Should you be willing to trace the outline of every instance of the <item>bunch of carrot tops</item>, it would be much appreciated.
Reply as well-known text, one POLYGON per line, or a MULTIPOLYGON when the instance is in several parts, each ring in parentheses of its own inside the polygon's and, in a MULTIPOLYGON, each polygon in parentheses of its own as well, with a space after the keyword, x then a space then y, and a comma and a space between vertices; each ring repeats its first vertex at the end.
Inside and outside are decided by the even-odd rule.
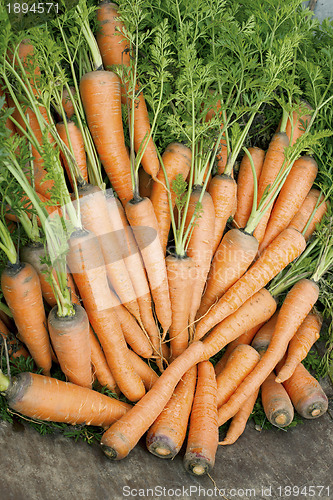
MULTIPOLYGON (((292 424, 295 411, 305 418, 317 418, 327 411, 328 400, 318 381, 305 367, 309 352, 319 338, 323 320, 330 317, 332 302, 332 230, 333 24, 325 21, 321 26, 302 5, 302 0, 250 1, 121 0, 118 5, 105 1, 97 5, 80 0, 76 7, 42 25, 15 34, 5 14, 1 13, 0 232, 2 299, 0 309, 1 356, 0 391, 7 402, 1 416, 23 415, 40 425, 44 422, 64 423, 69 434, 80 425, 95 427, 104 453, 115 461, 126 457, 145 432, 148 451, 162 458, 174 458, 186 440, 185 469, 198 476, 212 470, 218 445, 231 445, 241 435, 257 401, 261 400, 268 422, 282 429, 292 424), (218 427, 231 420, 224 439, 219 442, 218 427)), ((320 373, 331 370, 332 327, 320 373)))

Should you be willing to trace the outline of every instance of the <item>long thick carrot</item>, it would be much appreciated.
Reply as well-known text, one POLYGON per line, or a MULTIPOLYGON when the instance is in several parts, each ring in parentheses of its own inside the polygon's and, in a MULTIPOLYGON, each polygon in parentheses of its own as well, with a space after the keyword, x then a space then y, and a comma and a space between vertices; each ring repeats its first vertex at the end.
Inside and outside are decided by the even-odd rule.
POLYGON ((100 342, 109 366, 118 386, 121 391, 129 400, 136 401, 142 397, 145 391, 142 381, 133 368, 128 356, 128 349, 116 314, 113 310, 113 302, 111 297, 102 253, 97 238, 87 231, 77 230, 70 236, 69 243, 68 264, 73 276, 92 326, 100 342))
POLYGON ((215 175, 211 180, 208 187, 208 192, 211 196, 214 205, 215 215, 214 236, 212 254, 214 255, 221 241, 228 219, 233 215, 237 201, 237 184, 233 177, 224 174, 222 175, 215 175))
POLYGON ((52 364, 51 355, 51 348, 48 333, 46 326, 46 318, 39 279, 37 273, 31 265, 27 263, 23 263, 16 265, 8 265, 1 274, 1 288, 7 304, 11 311, 21 339, 27 347, 38 367, 42 368, 44 373, 48 376, 52 364))
POLYGON ((257 254, 258 248, 258 241, 251 235, 239 229, 230 229, 224 236, 215 254, 211 264, 204 293, 201 299, 201 303, 197 313, 197 319, 200 319, 223 295, 247 270, 257 254))
POLYGON ((261 253, 280 232, 288 226, 295 215, 296 215, 310 190, 317 175, 318 169, 317 164, 313 158, 309 156, 304 156, 295 161, 282 187, 278 197, 271 212, 264 236, 260 244, 258 252, 261 253))
MULTIPOLYGON (((176 195, 172 187, 173 183, 178 175, 182 175, 185 180, 189 172, 191 164, 191 150, 185 145, 178 143, 172 143, 167 146, 162 156, 162 159, 171 190, 170 194, 172 207, 175 207, 176 195)), ((170 210, 167 191, 163 169, 158 172, 157 180, 152 185, 152 189, 150 198, 152 202, 157 220, 159 236, 165 254, 171 222, 170 210)))
POLYGON ((275 276, 299 255, 300 255, 305 248, 306 244, 303 235, 295 230, 287 228, 268 246, 260 257, 240 279, 231 287, 227 291, 218 302, 197 324, 195 335, 196 340, 200 339, 204 335, 215 325, 237 309, 245 300, 263 287, 275 276))
POLYGON ((170 326, 172 321, 172 315, 167 276, 164 255, 158 235, 158 226, 152 203, 148 198, 137 200, 132 200, 126 204, 125 210, 129 222, 133 230, 135 238, 142 256, 146 270, 151 292, 155 307, 156 314, 165 335, 170 326))
POLYGON ((241 436, 244 431, 249 418, 252 412, 259 393, 259 389, 257 389, 243 404, 236 414, 234 416, 231 421, 225 437, 224 437, 223 441, 219 442, 219 445, 230 445, 236 442, 239 437, 241 436))
POLYGON ((146 444, 149 451, 153 454, 161 458, 166 458, 170 459, 174 458, 181 448, 185 439, 188 422, 192 406, 196 382, 197 370, 195 365, 185 374, 177 385, 169 401, 161 413, 150 428, 146 437, 146 444))
POLYGON ((322 193, 318 190, 313 188, 309 192, 304 201, 297 214, 293 218, 290 223, 288 227, 293 228, 301 232, 304 232, 304 236, 306 241, 310 238, 316 226, 321 220, 327 210, 328 206, 326 201, 324 201, 324 197, 322 193), (314 211, 314 215, 305 232, 303 231, 307 225, 309 220, 312 215, 314 211))
POLYGON ((188 257, 182 258, 178 258, 175 256, 170 255, 166 257, 166 263, 170 296, 172 315, 172 321, 169 330, 170 355, 172 360, 187 348, 189 340, 189 335, 188 326, 193 286, 193 278, 194 264, 192 259, 188 257))
POLYGON ((88 125, 101 161, 114 190, 115 190, 123 204, 132 199, 133 195, 131 176, 131 170, 129 157, 125 144, 121 110, 120 81, 117 75, 113 72, 100 70, 87 73, 81 78, 80 85, 80 92, 82 101, 86 115, 88 125))
POLYGON ((196 476, 201 476, 211 471, 215 463, 215 457, 218 445, 217 406, 217 386, 213 364, 209 361, 205 361, 198 364, 198 379, 192 407, 188 434, 186 451, 183 462, 186 470, 196 476))
MULTIPOLYGON (((60 138, 64 142, 67 147, 72 153, 82 178, 86 182, 88 182, 87 162, 86 158, 85 147, 83 137, 81 132, 74 122, 69 120, 66 124, 62 122, 56 124, 56 128, 60 138)), ((71 173, 70 167, 67 160, 65 155, 60 150, 60 154, 69 180, 72 187, 72 189, 74 184, 73 179, 73 173, 75 177, 75 172, 71 173)))
MULTIPOLYGON (((240 164, 239 172, 237 178, 237 206, 235 214, 233 218, 234 222, 238 228, 244 228, 249 218, 252 208, 254 189, 254 180, 250 162, 248 155, 245 153, 240 164)), ((265 155, 264 150, 256 147, 248 148, 248 149, 253 161, 257 179, 259 179, 263 164, 265 155)))
POLYGON ((261 398, 265 413, 268 420, 272 425, 283 428, 289 425, 292 421, 294 417, 294 408, 286 390, 284 389, 283 385, 276 382, 275 380, 276 376, 273 370, 268 376, 261 385, 261 398))
POLYGON ((74 315, 66 316, 62 317, 58 315, 58 306, 53 307, 48 316, 48 327, 52 345, 60 365, 61 369, 69 381, 81 386, 91 388, 92 384, 91 355, 91 351, 89 333, 89 322, 88 317, 84 309, 79 305, 73 303, 74 315))
MULTIPOLYGON (((264 161, 258 183, 258 203, 259 203, 267 187, 272 185, 284 163, 285 159, 284 150, 289 144, 289 140, 287 134, 284 132, 275 133, 272 138, 265 156, 264 161)), ((266 228, 272 207, 269 207, 261 219, 254 232, 254 235, 261 244, 266 228)))
POLYGON ((227 344, 252 327, 269 319, 276 310, 276 302, 268 291, 264 289, 251 298, 232 315, 224 320, 214 334, 203 341, 194 342, 166 368, 152 388, 130 412, 115 425, 115 423, 103 436, 101 442, 103 450, 110 459, 119 460, 126 457, 131 450, 156 419, 170 399, 177 384, 186 372, 193 366, 202 361, 207 360, 218 352, 227 344))
POLYGON ((229 398, 240 384, 251 371, 258 362, 260 358, 259 354, 254 348, 247 344, 239 344, 231 353, 222 372, 217 377, 217 406, 218 408, 224 404, 229 398))
MULTIPOLYGON (((104 66, 108 68, 114 65, 123 65, 130 68, 130 51, 128 43, 124 35, 124 26, 122 22, 119 18, 118 8, 116 4, 106 1, 101 2, 97 11, 97 19, 99 26, 96 37, 102 58, 104 66)), ((136 152, 146 145, 145 151, 141 160, 141 163, 146 172, 155 180, 160 168, 157 152, 152 138, 147 141, 151 129, 150 126, 148 113, 144 97, 137 84, 137 96, 134 103, 129 104, 134 104, 134 147, 136 152)), ((125 81, 126 90, 128 91, 128 86, 125 81)), ((125 95, 122 101, 126 102, 125 95)))
POLYGON ((318 313, 313 312, 308 314, 290 342, 288 348, 287 355, 283 366, 277 374, 276 381, 281 383, 290 378, 299 363, 306 357, 312 346, 319 338, 322 322, 322 320, 318 313))
MULTIPOLYGON (((318 418, 326 412, 328 408, 328 399, 320 384, 307 370, 302 363, 299 363, 291 377, 283 383, 283 385, 289 395, 296 410, 301 416, 307 419, 311 419, 318 418)), ((278 365, 279 370, 281 366, 278 365)))
POLYGON ((288 293, 280 310, 273 337, 266 351, 259 362, 253 370, 237 389, 225 405, 222 406, 219 411, 219 425, 221 425, 234 415, 254 390, 260 386, 283 356, 287 349, 288 343, 312 308, 318 297, 319 291, 318 287, 312 280, 302 279, 294 285, 288 293))
POLYGON ((28 417, 40 420, 69 423, 74 425, 81 424, 107 427, 117 420, 130 409, 131 405, 114 399, 95 391, 68 382, 64 382, 57 379, 32 373, 25 372, 17 375, 4 391, 10 408, 28 417))
MULTIPOLYGON (((192 325, 200 305, 201 298, 205 285, 212 257, 214 232, 215 230, 215 213, 213 201, 209 193, 205 192, 202 198, 201 205, 201 212, 195 223, 187 249, 187 255, 193 259, 195 269, 189 320, 190 325, 192 325)), ((202 188, 199 186, 193 189, 190 198, 189 207, 186 218, 185 225, 188 226, 196 209, 201 193, 202 188)))

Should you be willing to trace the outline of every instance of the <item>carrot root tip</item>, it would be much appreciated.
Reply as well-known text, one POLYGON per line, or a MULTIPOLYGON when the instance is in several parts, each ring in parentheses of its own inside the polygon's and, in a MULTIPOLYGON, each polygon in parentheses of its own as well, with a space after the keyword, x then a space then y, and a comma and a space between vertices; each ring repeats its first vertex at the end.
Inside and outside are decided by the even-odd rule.
POLYGON ((185 456, 184 463, 185 469, 190 473, 196 476, 201 476, 206 474, 209 473, 212 468, 212 464, 211 464, 203 457, 195 457, 188 459, 187 460, 185 456))
POLYGON ((108 458, 112 460, 117 460, 118 456, 117 451, 112 448, 106 445, 101 444, 101 446, 102 450, 107 457, 108 458))
POLYGON ((147 445, 147 447, 150 453, 161 458, 170 459, 174 458, 179 451, 172 441, 166 436, 160 436, 154 436, 147 445))

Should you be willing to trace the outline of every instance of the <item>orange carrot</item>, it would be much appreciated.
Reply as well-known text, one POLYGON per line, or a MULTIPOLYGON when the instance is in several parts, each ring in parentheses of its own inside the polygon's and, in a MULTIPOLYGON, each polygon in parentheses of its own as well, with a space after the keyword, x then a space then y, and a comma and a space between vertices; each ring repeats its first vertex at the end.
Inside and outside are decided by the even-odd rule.
MULTIPOLYGON (((67 119, 70 120, 73 116, 75 112, 73 104, 70 96, 68 91, 66 87, 64 87, 62 93, 62 106, 65 112, 67 119)), ((73 87, 69 87, 70 93, 71 91, 72 96, 75 96, 76 92, 75 88, 73 87)))
MULTIPOLYGON (((192 258, 195 268, 192 294, 192 298, 190 310, 189 320, 190 326, 194 322, 196 314, 199 308, 202 294, 204 289, 212 257, 213 241, 215 226, 215 213, 213 201, 209 193, 205 192, 201 201, 201 212, 195 222, 187 249, 188 256, 192 258)), ((192 190, 188 211, 186 217, 185 226, 188 226, 196 209, 201 193, 202 188, 199 185, 192 190)))
POLYGON ((221 175, 215 175, 210 182, 208 188, 208 192, 211 196, 214 205, 215 213, 215 225, 212 254, 214 255, 221 241, 228 219, 234 214, 234 210, 237 202, 237 185, 233 177, 225 174, 221 175))
POLYGON ((148 431, 146 438, 146 444, 149 451, 153 454, 161 458, 166 458, 170 459, 174 458, 181 448, 185 439, 188 422, 192 406, 196 382, 197 369, 195 365, 185 374, 177 385, 168 403, 148 431))
POLYGON ((96 336, 90 326, 89 332, 91 355, 91 360, 93 371, 93 375, 95 375, 99 383, 102 387, 106 387, 113 392, 118 393, 120 392, 117 388, 116 383, 108 365, 103 352, 96 336))
POLYGON ((322 322, 322 318, 317 313, 313 312, 307 316, 289 343, 287 354, 284 364, 277 374, 276 382, 283 382, 288 379, 289 379, 299 363, 304 359, 305 359, 313 344, 319 339, 322 322))
POLYGON ((315 180, 318 170, 317 164, 313 158, 309 156, 304 156, 295 161, 288 175, 276 200, 269 219, 264 236, 260 244, 258 252, 261 253, 280 232, 288 226, 301 207, 315 180))
POLYGON ((311 189, 304 201, 297 214, 293 218, 290 223, 288 227, 292 227, 301 232, 303 232, 308 222, 314 211, 315 211, 314 215, 304 234, 306 242, 310 238, 316 226, 321 220, 327 210, 328 206, 327 202, 324 201, 324 196, 319 190, 315 189, 311 189))
POLYGON ((158 235, 158 226, 152 203, 147 197, 139 200, 131 200, 125 207, 127 218, 134 232, 134 235, 143 259, 155 307, 156 314, 165 335, 171 324, 171 319, 172 315, 167 276, 165 260, 164 255, 158 235))
MULTIPOLYGON (((233 218, 234 222, 238 228, 244 228, 249 218, 252 208, 254 189, 254 180, 250 162, 248 155, 244 154, 241 162, 237 179, 237 208, 233 218)), ((265 153, 262 149, 255 147, 248 149, 253 161, 257 179, 259 179, 263 164, 265 155, 265 153)))
POLYGON ((265 321, 274 314, 276 307, 276 302, 268 291, 264 289, 251 298, 232 315, 223 321, 215 332, 202 342, 194 342, 166 368, 152 388, 130 412, 126 417, 111 427, 103 436, 101 442, 105 454, 112 459, 119 460, 125 458, 141 437, 153 423, 168 402, 178 382, 189 369, 201 361, 207 360, 218 352, 227 344, 255 325, 265 321))
POLYGON ((89 334, 89 322, 88 317, 82 306, 73 303, 74 315, 61 317, 58 313, 58 306, 53 307, 48 316, 48 327, 52 345, 60 365, 61 369, 69 381, 81 386, 91 388, 92 384, 91 357, 91 352, 89 334))
MULTIPOLYGON (((99 26, 96 37, 104 65, 107 69, 115 65, 123 65, 130 68, 130 51, 128 42, 124 35, 124 26, 119 17, 117 5, 106 1, 101 2, 97 11, 97 19, 99 26)), ((144 97, 138 85, 136 89, 137 95, 134 103, 129 104, 134 106, 134 147, 136 152, 147 144, 141 163, 146 172, 155 180, 160 167, 156 149, 152 138, 147 141, 150 131, 150 126, 148 113, 144 97)), ((126 95, 123 95, 123 102, 126 102, 126 95)), ((127 93, 128 89, 127 81, 125 82, 127 93)), ((129 116, 132 116, 130 111, 129 116)))
POLYGON ((251 344, 252 347, 257 350, 260 355, 263 355, 266 351, 270 343, 274 333, 276 327, 278 316, 278 310, 269 320, 269 321, 262 326, 254 337, 251 344))
POLYGON ((236 414, 234 416, 231 421, 225 437, 223 441, 219 442, 219 445, 230 445, 236 442, 237 439, 241 436, 245 429, 248 419, 252 412, 259 393, 259 389, 257 389, 243 404, 236 414))
POLYGON ((215 462, 215 457, 218 445, 217 406, 217 385, 215 375, 214 368, 210 361, 205 361, 198 364, 198 379, 191 412, 188 437, 186 450, 183 462, 186 470, 196 476, 201 476, 210 472, 214 466, 215 462))
POLYGON ((278 427, 286 427, 291 423, 294 417, 294 411, 292 403, 287 393, 282 384, 277 383, 275 380, 276 375, 273 370, 268 376, 261 385, 261 398, 266 417, 271 424, 278 427))
POLYGON ((130 409, 131 405, 117 400, 87 388, 53 378, 32 373, 25 372, 18 374, 4 391, 10 408, 30 418, 41 420, 67 423, 75 425, 81 424, 107 427, 117 420, 130 409))
MULTIPOLYGON (((326 412, 328 408, 328 399, 320 384, 307 370, 302 363, 299 363, 291 377, 283 383, 283 385, 287 392, 297 412, 303 417, 307 419, 311 419, 318 418, 326 412)), ((278 369, 280 369, 281 365, 278 365, 278 369)))
POLYGON ((192 259, 188 257, 180 258, 176 256, 168 255, 165 260, 167 269, 172 315, 172 321, 169 330, 170 355, 172 360, 187 348, 189 340, 188 324, 193 288, 193 276, 194 264, 192 259))
POLYGON ((42 368, 44 373, 48 375, 52 364, 51 355, 51 348, 48 334, 46 326, 46 318, 39 279, 37 273, 31 265, 27 263, 20 263, 22 264, 8 265, 3 271, 1 277, 1 288, 7 304, 11 311, 18 330, 20 340, 24 342, 38 367, 42 368))
MULTIPOLYGON (((72 154, 75 160, 82 178, 84 181, 88 182, 88 177, 86 156, 84 142, 81 131, 80 130, 73 121, 68 121, 66 125, 62 122, 56 124, 56 128, 58 132, 60 138, 65 144, 72 154), (68 130, 68 136, 66 135, 68 130)), ((75 177, 75 172, 72 174, 66 157, 62 151, 59 151, 69 180, 73 189, 73 174, 75 177)), ((77 179, 75 180, 79 181, 82 179, 77 179)))
MULTIPOLYGON (((175 207, 176 195, 172 187, 173 183, 178 175, 182 175, 185 180, 189 172, 191 164, 191 150, 185 145, 178 143, 172 143, 167 146, 162 156, 162 159, 171 190, 170 194, 172 207, 175 207)), ((152 185, 152 190, 150 198, 152 202, 157 220, 158 226, 158 232, 164 254, 166 250, 171 221, 170 210, 167 191, 163 169, 160 169, 157 179, 152 185)))
POLYGON ((257 253, 258 247, 258 241, 251 235, 239 229, 230 229, 224 236, 213 258, 207 280, 206 288, 202 297, 200 306, 197 313, 197 319, 201 318, 245 272, 253 261, 257 253))
MULTIPOLYGON (((258 183, 258 203, 259 203, 267 187, 272 185, 283 165, 285 159, 284 150, 289 144, 289 140, 287 134, 284 132, 275 133, 271 141, 267 151, 265 157, 258 183)), ((264 214, 256 228, 253 234, 261 244, 264 235, 272 207, 270 207, 264 214)))
POLYGON ((276 275, 298 256, 302 253, 306 246, 304 238, 298 231, 291 229, 285 229, 265 250, 261 256, 241 278, 230 288, 226 292, 219 301, 198 323, 196 328, 195 339, 197 340, 207 333, 211 328, 238 308, 245 300, 263 287, 276 275))
POLYGON ((240 385, 225 405, 222 406, 219 411, 219 425, 221 425, 234 415, 250 395, 260 386, 283 356, 287 349, 288 343, 312 308, 318 297, 319 288, 312 280, 302 279, 294 285, 288 293, 280 310, 274 334, 266 352, 262 356, 260 361, 252 371, 240 385))
POLYGON ((231 353, 222 372, 217 377, 217 406, 218 408, 226 402, 245 378, 259 361, 260 357, 257 351, 249 345, 245 344, 239 344, 231 353))
POLYGON ((140 166, 138 171, 139 189, 139 193, 142 198, 146 197, 150 198, 152 190, 153 182, 153 180, 151 176, 145 172, 145 170, 141 167, 140 166))
POLYGON ((133 193, 131 178, 131 170, 129 157, 125 145, 121 109, 120 86, 120 81, 117 75, 109 71, 104 71, 101 70, 87 73, 81 78, 80 85, 80 91, 82 102, 86 115, 88 125, 101 161, 113 187, 123 204, 132 199, 133 193))
POLYGON ((133 351, 129 350, 129 358, 131 361, 135 371, 139 375, 143 382, 147 391, 149 391, 156 381, 157 381, 158 377, 157 373, 139 356, 133 351))
POLYGON ((88 231, 77 230, 70 236, 69 243, 68 264, 78 289, 91 324, 101 344, 108 364, 120 390, 129 400, 136 401, 142 397, 145 391, 142 381, 133 368, 128 356, 128 349, 116 314, 113 310, 113 304, 107 279, 103 256, 97 239, 88 231))

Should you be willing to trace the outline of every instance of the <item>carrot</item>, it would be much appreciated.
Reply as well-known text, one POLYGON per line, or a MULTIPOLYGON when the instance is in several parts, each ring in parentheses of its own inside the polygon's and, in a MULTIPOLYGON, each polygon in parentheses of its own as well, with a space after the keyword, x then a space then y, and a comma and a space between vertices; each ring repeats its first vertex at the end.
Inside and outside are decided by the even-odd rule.
POLYGON ((276 375, 273 370, 264 381, 261 386, 261 398, 266 417, 271 424, 278 427, 286 427, 291 423, 294 417, 294 408, 286 390, 284 388, 282 384, 278 384, 275 380, 276 375))
POLYGON ((208 192, 211 196, 214 205, 215 213, 215 218, 213 246, 212 253, 214 255, 221 241, 228 219, 234 214, 234 210, 237 202, 237 185, 233 177, 224 174, 222 175, 215 175, 210 182, 208 188, 208 192))
POLYGON ((140 321, 140 313, 136 298, 135 292, 119 248, 117 237, 113 231, 113 227, 109 217, 107 203, 103 192, 99 187, 88 184, 78 187, 80 202, 80 212, 83 225, 87 230, 95 234, 101 247, 109 280, 114 290, 126 308, 140 321))
MULTIPOLYGON (((190 170, 191 162, 191 150, 185 145, 178 143, 171 143, 166 148, 162 156, 162 161, 164 166, 171 190, 171 204, 174 209, 176 199, 176 195, 172 187, 173 183, 180 174, 185 180, 190 170)), ((158 232, 164 253, 166 250, 171 221, 170 210, 167 191, 163 169, 161 169, 158 174, 156 181, 152 185, 152 189, 150 198, 152 202, 154 209, 158 225, 158 232)))
POLYGON ((223 355, 220 359, 215 365, 215 372, 217 377, 221 373, 225 366, 229 357, 232 352, 238 345, 245 344, 250 344, 253 338, 261 327, 263 324, 259 324, 252 328, 241 335, 236 339, 229 343, 223 355))
POLYGON ((132 410, 116 424, 111 427, 102 437, 101 444, 104 452, 110 459, 119 460, 126 457, 142 436, 154 422, 169 400, 178 382, 189 369, 201 361, 207 360, 218 352, 227 344, 242 334, 248 329, 270 318, 276 309, 276 302, 268 291, 264 289, 251 298, 232 315, 224 320, 216 329, 215 334, 208 337, 203 341, 194 342, 167 367, 152 388, 132 410))
POLYGON ((132 199, 125 207, 127 218, 134 232, 134 235, 143 259, 155 307, 156 314, 165 335, 171 324, 172 320, 172 315, 167 276, 165 260, 158 234, 158 226, 152 203, 147 197, 139 200, 132 199))
POLYGON ((287 228, 268 246, 260 257, 242 277, 231 287, 226 292, 219 301, 197 324, 195 335, 195 339, 198 340, 204 335, 215 325, 238 308, 245 300, 263 287, 275 276, 299 255, 300 255, 305 248, 305 241, 303 236, 298 231, 287 228))
POLYGON ((192 407, 189 428, 186 451, 183 461, 186 470, 196 476, 201 476, 210 472, 214 466, 215 462, 215 457, 218 445, 217 406, 217 386, 213 364, 209 361, 204 361, 198 364, 198 379, 192 407))
POLYGON ((93 372, 93 375, 95 375, 99 383, 102 387, 106 387, 113 392, 118 393, 120 392, 117 388, 115 380, 111 372, 104 355, 98 340, 91 327, 89 329, 90 346, 91 354, 91 360, 93 372))
MULTIPOLYGON (((119 17, 117 5, 106 1, 101 2, 97 11, 97 19, 99 26, 96 37, 102 58, 104 66, 108 68, 114 65, 124 65, 130 68, 130 51, 128 43, 124 35, 124 26, 119 17)), ((148 113, 144 97, 137 84, 136 92, 137 96, 134 103, 130 103, 134 106, 134 147, 137 154, 141 148, 146 147, 141 160, 141 163, 146 172, 154 179, 156 179, 160 166, 155 146, 151 137, 148 139, 151 130, 150 126, 148 113)), ((124 95, 123 101, 125 104, 126 98, 124 95)), ((132 116, 130 111, 129 116, 132 116)))
POLYGON ((8 381, 5 388, 1 387, 1 392, 4 392, 10 408, 30 418, 41 420, 67 423, 75 425, 83 424, 107 427, 117 420, 130 409, 131 405, 117 400, 90 389, 49 377, 23 371, 13 378, 12 382, 8 381))
POLYGON ((291 340, 289 344, 286 358, 283 366, 277 374, 276 381, 280 383, 290 378, 299 363, 306 357, 312 346, 319 338, 322 322, 322 318, 317 313, 313 312, 308 314, 291 340))
POLYGON ((103 257, 98 241, 90 232, 78 230, 71 234, 69 242, 68 264, 78 289, 91 324, 101 344, 108 364, 120 390, 129 400, 135 401, 141 398, 145 392, 144 386, 141 379, 134 370, 128 356, 128 349, 116 314, 113 310, 113 303, 108 284, 103 257))
MULTIPOLYGON (((310 419, 318 418, 326 412, 328 408, 328 399, 320 384, 307 370, 302 363, 299 363, 291 377, 283 383, 284 388, 285 388, 296 410, 303 418, 310 419)), ((278 365, 278 370, 282 367, 278 365)))
POLYGON ((81 78, 80 85, 80 93, 87 120, 88 125, 101 161, 114 190, 115 190, 123 204, 132 199, 133 195, 131 176, 131 170, 129 157, 125 145, 121 111, 120 85, 120 81, 117 75, 109 71, 104 71, 101 70, 87 73, 81 78))
POLYGON ((145 172, 145 170, 141 167, 140 166, 138 171, 139 189, 139 193, 142 198, 146 197, 150 198, 152 190, 153 182, 153 180, 151 176, 145 172))
POLYGON ((272 210, 266 229, 264 236, 260 244, 258 252, 261 253, 281 231, 287 227, 300 208, 311 188, 316 177, 318 170, 317 164, 313 158, 309 156, 304 156, 295 161, 284 183, 272 210))
POLYGON ((187 427, 192 405, 196 383, 197 369, 195 365, 184 375, 177 385, 168 403, 148 431, 146 438, 146 444, 149 451, 153 454, 161 458, 166 458, 171 459, 175 457, 180 450, 185 440, 187 427))
POLYGON ((139 356, 133 351, 129 349, 129 358, 131 361, 135 371, 139 375, 142 380, 147 391, 149 391, 156 381, 157 381, 158 377, 157 373, 139 356))
MULTIPOLYGON (((258 183, 258 203, 259 203, 267 187, 272 185, 283 165, 285 159, 284 150, 289 144, 289 140, 287 134, 284 132, 275 133, 271 141, 267 150, 258 183)), ((261 244, 264 235, 272 207, 270 207, 264 214, 256 228, 253 234, 261 244)))
MULTIPOLYGON (((201 211, 194 225, 187 249, 188 256, 192 258, 195 268, 190 311, 189 320, 190 325, 194 323, 195 317, 200 305, 201 298, 205 285, 210 266, 212 256, 214 231, 215 229, 215 213, 213 201, 209 193, 205 192, 202 198, 201 205, 201 211)), ((192 191, 185 223, 186 228, 189 224, 193 215, 197 209, 202 188, 198 185, 192 191)))
MULTIPOLYGON (((88 178, 87 165, 84 141, 82 134, 80 130, 73 121, 68 121, 66 125, 62 122, 56 124, 56 128, 60 138, 71 152, 75 160, 82 178, 86 182, 88 182, 88 178)), ((73 173, 71 173, 70 167, 66 158, 66 157, 62 151, 59 151, 69 180, 72 188, 74 184, 73 179, 73 173)), ((76 179, 78 181, 82 179, 76 179)))
POLYGON ((0 350, 2 353, 2 345, 5 341, 7 343, 8 354, 11 359, 15 359, 21 356, 28 358, 29 354, 22 344, 18 340, 13 333, 10 332, 4 322, 0 318, 0 350))
POLYGON ((37 366, 43 369, 44 374, 49 374, 52 363, 51 356, 51 349, 46 324, 46 318, 39 279, 37 273, 31 265, 27 263, 8 265, 1 274, 1 288, 7 304, 11 311, 18 330, 20 340, 22 340, 27 347, 37 366))
POLYGON ((170 296, 172 315, 172 322, 169 329, 170 357, 173 359, 183 352, 188 347, 189 337, 188 325, 191 301, 192 297, 194 263, 192 259, 188 257, 180 258, 176 256, 169 255, 165 258, 167 271, 170 296))
POLYGON ((278 316, 278 310, 269 320, 269 321, 262 326, 254 337, 252 341, 251 346, 262 356, 266 351, 270 343, 274 333, 277 322, 278 316))
MULTIPOLYGON (((237 178, 237 206, 235 214, 233 218, 236 227, 241 228, 245 227, 251 213, 254 193, 254 182, 253 175, 249 158, 245 153, 240 164, 239 171, 237 178)), ((262 149, 255 147, 247 148, 252 158, 256 173, 257 180, 259 179, 263 164, 265 155, 265 153, 262 149)))
POLYGON ((312 111, 311 107, 306 101, 302 101, 298 110, 293 111, 292 116, 288 118, 285 131, 290 141, 290 145, 294 145, 298 138, 306 131, 307 125, 311 118, 311 114, 308 113, 312 111))
POLYGON ((231 353, 222 372, 217 377, 217 406, 218 408, 226 402, 240 384, 251 371, 258 362, 260 357, 257 351, 247 344, 239 344, 231 353))
POLYGON ((293 228, 303 233, 306 241, 308 241, 312 234, 315 229, 316 225, 319 223, 326 212, 328 207, 327 202, 324 201, 324 196, 319 190, 315 189, 311 189, 305 199, 297 214, 293 218, 290 223, 288 227, 293 228), (310 218, 314 212, 313 218, 309 224, 310 218), (308 225, 307 229, 304 228, 308 225))
POLYGON ((57 306, 53 307, 48 316, 48 327, 52 344, 61 368, 69 381, 81 386, 91 388, 92 384, 91 357, 91 352, 89 334, 89 323, 87 315, 84 309, 79 305, 73 303, 74 315, 60 317, 57 306))
POLYGON ((236 414, 234 416, 231 421, 225 437, 224 437, 223 441, 219 442, 219 445, 230 445, 236 442, 239 437, 241 436, 245 429, 248 419, 252 412, 259 393, 259 389, 257 389, 243 404, 236 414))
MULTIPOLYGON (((67 119, 70 120, 73 116, 75 112, 73 104, 67 88, 65 87, 64 86, 62 93, 62 106, 65 112, 67 119)), ((76 92, 75 88, 73 87, 69 87, 69 89, 73 97, 75 96, 76 92)))
POLYGON ((219 425, 221 425, 235 414, 250 395, 255 390, 260 386, 283 356, 286 351, 289 341, 312 308, 318 297, 319 289, 317 285, 311 280, 303 279, 296 283, 288 293, 280 310, 273 337, 266 351, 257 365, 244 381, 240 385, 225 405, 222 406, 219 411, 219 425))
POLYGON ((214 303, 221 298, 226 291, 244 274, 256 256, 258 248, 258 241, 251 235, 242 230, 234 228, 228 231, 224 236, 215 254, 211 264, 204 293, 201 299, 201 303, 197 313, 197 320, 204 316, 214 303))

